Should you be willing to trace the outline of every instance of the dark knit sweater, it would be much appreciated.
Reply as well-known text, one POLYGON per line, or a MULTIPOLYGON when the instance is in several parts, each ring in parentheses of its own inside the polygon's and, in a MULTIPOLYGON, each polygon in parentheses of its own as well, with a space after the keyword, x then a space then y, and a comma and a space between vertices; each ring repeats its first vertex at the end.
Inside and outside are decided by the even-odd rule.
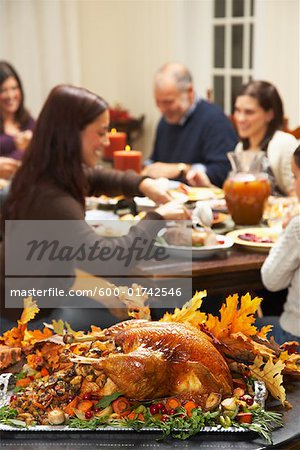
MULTIPOLYGON (((62 221, 79 221, 79 226, 74 228, 70 222, 70 230, 79 230, 76 242, 85 244, 88 249, 97 242, 103 247, 113 249, 117 246, 125 249, 130 247, 136 239, 151 241, 165 224, 161 215, 155 212, 148 212, 145 219, 130 229, 128 235, 118 238, 107 238, 99 236, 89 224, 85 222, 85 211, 81 204, 65 190, 51 179, 44 179, 34 187, 34 200, 29 203, 26 198, 20 202, 17 219, 35 221, 62 221)), ((142 195, 139 189, 139 184, 144 178, 132 171, 122 172, 107 169, 98 168, 86 171, 89 184, 89 195, 109 194, 113 196, 122 194, 128 197, 136 195, 142 195)), ((1 289, 1 315, 5 317, 11 315, 9 309, 4 309, 4 280, 5 274, 4 253, 4 241, 0 243, 1 289)), ((114 265, 113 259, 109 263, 99 262, 96 273, 94 272, 95 264, 90 272, 99 276, 105 276, 114 275, 108 271, 113 268, 118 276, 122 275, 114 265)), ((76 266, 89 272, 89 262, 84 262, 77 264, 72 261, 69 268, 69 275, 73 276, 76 266)), ((58 275, 52 272, 53 266, 47 275, 58 275)), ((66 289, 70 286, 70 282, 66 282, 66 289)), ((6 220, 11 218, 4 213, 6 220)))
POLYGON ((230 165, 226 155, 228 152, 233 150, 237 142, 237 137, 232 125, 228 119, 217 105, 201 100, 197 104, 195 109, 183 125, 176 125, 168 124, 162 117, 158 125, 153 153, 150 159, 156 162, 176 163, 180 162, 191 164, 202 163, 206 168, 206 173, 212 183, 221 187, 230 169, 230 165))

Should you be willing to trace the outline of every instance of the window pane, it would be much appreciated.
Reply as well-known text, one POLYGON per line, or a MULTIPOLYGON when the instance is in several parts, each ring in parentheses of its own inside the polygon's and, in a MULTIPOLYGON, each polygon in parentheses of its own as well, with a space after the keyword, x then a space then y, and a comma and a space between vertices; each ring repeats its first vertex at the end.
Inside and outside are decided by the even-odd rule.
POLYGON ((243 25, 233 25, 232 28, 232 68, 242 68, 243 62, 243 34, 244 28, 243 30, 243 25))
POLYGON ((224 68, 225 64, 225 52, 224 48, 225 42, 225 27, 223 26, 216 26, 214 29, 214 67, 217 68, 224 68))
POLYGON ((225 0, 215 0, 214 5, 214 17, 225 17, 225 0))
POLYGON ((253 67, 253 26, 251 23, 250 28, 250 41, 249 46, 250 44, 249 55, 249 68, 252 69, 253 67))
POLYGON ((243 83, 243 78, 239 76, 234 76, 232 77, 231 78, 231 109, 232 113, 234 112, 234 108, 235 100, 238 94, 243 83))
POLYGON ((224 77, 222 76, 214 76, 214 102, 217 104, 224 110, 224 77))
POLYGON ((243 17, 244 15, 244 0, 233 0, 232 9, 233 12, 232 13, 233 17, 243 17))
POLYGON ((254 16, 254 0, 251 0, 250 3, 250 15, 253 16, 254 16))

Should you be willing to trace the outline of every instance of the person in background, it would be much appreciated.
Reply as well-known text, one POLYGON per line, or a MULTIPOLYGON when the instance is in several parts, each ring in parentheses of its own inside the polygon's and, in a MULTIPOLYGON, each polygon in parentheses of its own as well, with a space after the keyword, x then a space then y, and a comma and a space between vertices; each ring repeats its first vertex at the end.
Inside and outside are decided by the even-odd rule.
POLYGON ((35 124, 34 120, 24 105, 24 94, 22 84, 19 76, 13 67, 8 63, 4 61, 0 61, 0 156, 14 158, 12 159, 21 160, 26 149, 31 139, 35 124))
MULTIPOLYGON (((243 163, 250 168, 253 159, 259 151, 264 151, 266 155, 263 163, 264 169, 269 175, 272 187, 272 194, 294 196, 295 194, 293 180, 293 175, 291 169, 291 161, 293 153, 298 144, 296 138, 290 134, 281 131, 283 124, 284 116, 283 103, 276 88, 271 83, 264 81, 251 81, 245 85, 243 85, 235 101, 234 120, 240 140, 234 150, 239 153, 243 152, 243 163)), ((197 173, 187 173, 187 181, 192 185, 199 185, 198 178, 202 175, 197 173)))
POLYGON ((265 170, 269 173, 273 186, 273 193, 290 196, 295 195, 293 174, 291 168, 291 163, 294 151, 298 145, 296 138, 290 134, 281 131, 283 126, 284 114, 283 104, 279 94, 275 86, 268 82, 264 81, 251 81, 242 88, 235 101, 234 119, 240 139, 235 151, 240 152, 246 152, 250 162, 256 152, 261 150, 266 153, 266 166, 265 170))
MULTIPOLYGON (((286 341, 297 341, 300 345, 300 216, 298 210, 298 214, 294 215, 287 225, 283 233, 272 248, 261 269, 261 273, 263 284, 268 290, 273 292, 288 288, 287 300, 284 304, 284 310, 280 317, 264 317, 257 320, 258 325, 273 324, 274 328, 270 334, 274 336, 275 339, 280 345, 286 341)), ((293 155, 291 164, 293 173, 295 178, 294 184, 298 200, 300 200, 300 146, 298 146, 293 155)))
MULTIPOLYGON (((32 139, 24 157, 22 164, 13 179, 8 197, 3 209, 3 220, 12 220, 16 221, 25 220, 47 221, 60 220, 80 221, 82 229, 78 242, 83 237, 87 249, 100 245, 112 251, 116 248, 128 249, 136 239, 152 239, 165 224, 165 219, 189 219, 189 214, 184 207, 176 202, 169 202, 169 195, 157 185, 157 181, 137 174, 133 171, 123 172, 96 166, 103 147, 109 145, 108 135, 109 119, 108 105, 102 98, 85 89, 68 85, 60 85, 52 89, 40 113, 32 139), (128 235, 118 238, 101 237, 85 221, 85 196, 99 196, 103 194, 114 196, 122 194, 127 197, 140 196, 147 196, 160 205, 153 211, 148 212, 143 220, 131 228, 128 235)), ((54 311, 56 319, 63 318, 77 328, 86 327, 96 322, 100 312, 100 324, 108 326, 116 321, 112 316, 107 315, 104 321, 105 310, 93 311, 87 316, 87 309, 70 317, 62 314, 69 314, 69 309, 54 311), (78 323, 77 319, 86 321, 78 323)), ((17 319, 19 312, 6 308, 1 300, 3 327, 9 328, 13 322, 8 321, 17 319)), ((4 285, 4 241, 1 248, 2 266, 2 290, 4 285)), ((80 304, 85 301, 81 297, 80 304)), ((74 273, 72 265, 70 272, 74 273)))
POLYGON ((197 185, 204 186, 214 185, 222 186, 230 168, 226 154, 234 149, 237 142, 237 137, 231 123, 218 106, 196 97, 192 76, 186 67, 179 63, 168 63, 159 69, 154 79, 154 93, 156 104, 162 115, 157 128, 153 152, 149 160, 145 162, 144 174, 157 178, 162 177, 184 181, 187 174, 191 169, 198 174, 197 185))

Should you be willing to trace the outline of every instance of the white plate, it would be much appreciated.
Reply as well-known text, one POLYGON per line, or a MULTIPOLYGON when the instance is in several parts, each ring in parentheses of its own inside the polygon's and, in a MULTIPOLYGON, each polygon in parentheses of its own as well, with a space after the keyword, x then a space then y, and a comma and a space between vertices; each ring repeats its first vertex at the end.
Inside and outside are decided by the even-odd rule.
POLYGON ((90 222, 91 221, 95 221, 114 220, 118 220, 118 216, 111 211, 95 210, 89 210, 85 212, 85 217, 86 221, 90 222))
POLYGON ((194 260, 207 258, 214 255, 225 251, 232 247, 234 243, 230 237, 217 234, 216 236, 218 241, 223 242, 222 244, 212 246, 194 247, 180 246, 164 245, 157 243, 155 245, 166 248, 169 254, 172 255, 187 258, 193 259, 194 260))
POLYGON ((260 227, 256 227, 252 228, 243 228, 229 232, 226 236, 231 238, 234 242, 236 244, 246 248, 246 249, 251 251, 264 253, 268 253, 276 241, 278 239, 279 235, 277 231, 271 228, 265 227, 266 228, 260 227), (271 243, 254 242, 244 240, 239 238, 239 236, 247 233, 253 234, 259 237, 271 238, 275 241, 271 243))

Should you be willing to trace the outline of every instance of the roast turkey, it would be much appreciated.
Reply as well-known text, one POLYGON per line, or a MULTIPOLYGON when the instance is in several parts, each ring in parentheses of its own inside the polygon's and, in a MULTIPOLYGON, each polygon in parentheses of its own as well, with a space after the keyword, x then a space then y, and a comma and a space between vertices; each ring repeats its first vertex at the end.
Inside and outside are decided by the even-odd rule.
POLYGON ((217 393, 227 397, 232 391, 232 381, 229 369, 224 359, 205 334, 191 326, 180 323, 162 322, 129 321, 114 327, 108 332, 114 340, 117 349, 117 353, 112 353, 107 357, 98 359, 94 364, 96 369, 102 369, 122 393, 131 399, 146 400, 177 395, 183 397, 192 397, 201 404, 201 398, 205 398, 211 393, 217 393))

